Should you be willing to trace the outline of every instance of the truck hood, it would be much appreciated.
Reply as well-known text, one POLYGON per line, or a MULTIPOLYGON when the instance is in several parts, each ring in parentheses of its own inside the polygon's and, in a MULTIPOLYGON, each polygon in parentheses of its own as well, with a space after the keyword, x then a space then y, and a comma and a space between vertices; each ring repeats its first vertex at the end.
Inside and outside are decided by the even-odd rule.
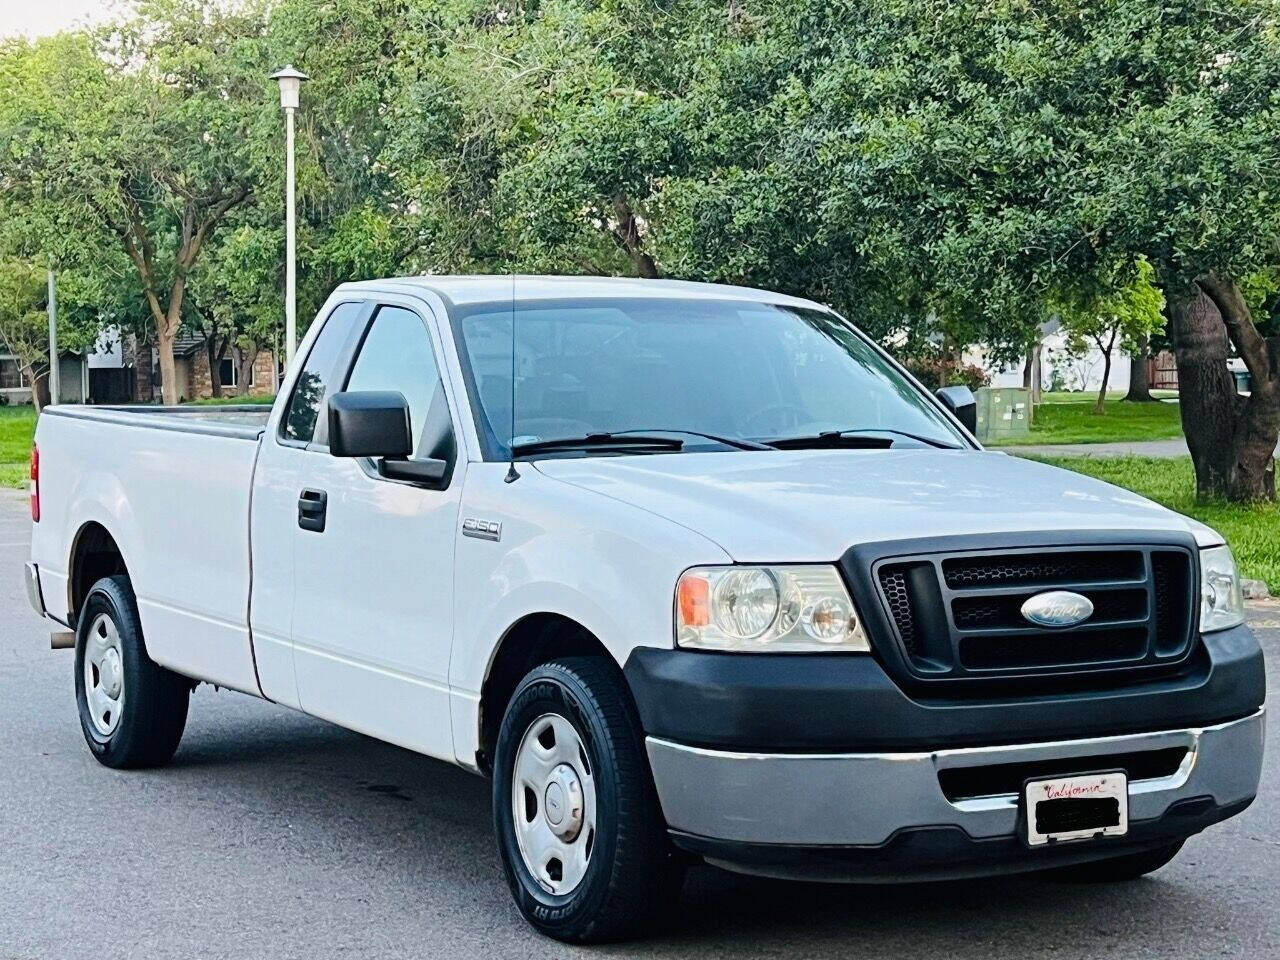
POLYGON ((1143 531, 1191 532, 1202 546, 1223 542, 1211 529, 1124 489, 1049 465, 993 452, 907 449, 697 453, 541 460, 536 467, 548 476, 666 518, 710 538, 738 562, 810 562, 835 560, 854 544, 927 537, 1008 532, 1126 531, 1140 536, 1143 531))

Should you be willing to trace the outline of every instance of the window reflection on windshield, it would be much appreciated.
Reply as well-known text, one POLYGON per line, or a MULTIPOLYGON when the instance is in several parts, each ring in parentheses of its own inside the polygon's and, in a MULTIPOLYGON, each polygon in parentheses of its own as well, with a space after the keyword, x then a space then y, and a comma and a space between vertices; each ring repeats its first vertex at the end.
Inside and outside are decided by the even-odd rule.
POLYGON ((527 442, 643 428, 699 431, 727 437, 766 440, 844 429, 884 429, 918 434, 950 445, 965 442, 923 396, 841 319, 823 311, 738 301, 684 299, 614 298, 527 302, 515 305, 515 417, 512 421, 512 314, 510 302, 479 305, 459 311, 459 327, 480 410, 480 425, 497 457, 507 456, 507 442, 513 435, 527 442))

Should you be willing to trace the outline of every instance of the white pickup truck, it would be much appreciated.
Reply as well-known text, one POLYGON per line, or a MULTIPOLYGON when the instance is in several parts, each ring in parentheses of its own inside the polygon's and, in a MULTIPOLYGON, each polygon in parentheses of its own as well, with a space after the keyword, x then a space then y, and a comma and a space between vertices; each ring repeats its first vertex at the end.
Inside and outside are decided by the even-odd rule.
POLYGON ((33 455, 31 602, 62 627, 53 645, 74 647, 79 722, 93 755, 112 768, 164 764, 180 745, 191 688, 203 681, 261 697, 491 777, 496 840, 518 908, 539 930, 568 941, 594 941, 634 934, 678 892, 682 867, 696 857, 732 869, 775 876, 884 882, 1046 870, 1074 879, 1128 880, 1167 864, 1187 837, 1246 808, 1257 792, 1263 749, 1264 672, 1229 549, 1213 530, 1118 488, 1034 462, 985 451, 972 438, 973 397, 962 387, 931 395, 855 328, 820 304, 757 290, 675 282, 519 277, 430 277, 347 284, 336 290, 310 330, 272 410, 52 407, 40 418, 33 455))

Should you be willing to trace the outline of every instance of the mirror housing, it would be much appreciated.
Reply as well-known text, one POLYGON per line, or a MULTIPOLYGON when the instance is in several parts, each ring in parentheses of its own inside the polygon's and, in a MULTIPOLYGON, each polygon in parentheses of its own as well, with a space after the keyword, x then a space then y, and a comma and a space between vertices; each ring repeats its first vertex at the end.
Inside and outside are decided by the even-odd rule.
POLYGON ((329 430, 328 437, 330 454, 339 457, 376 457, 407 458, 412 452, 412 438, 409 407, 403 395, 392 391, 357 391, 337 393, 330 398, 328 405, 329 430))
POLYGON ((450 463, 442 459, 415 459, 411 457, 413 445, 410 410, 403 395, 394 391, 343 391, 332 396, 328 403, 329 449, 332 456, 377 459, 379 472, 384 478, 431 486, 444 486, 450 472, 450 463))
POLYGON ((967 386, 958 385, 943 387, 936 391, 936 396, 972 435, 976 432, 977 408, 976 400, 972 391, 967 386))

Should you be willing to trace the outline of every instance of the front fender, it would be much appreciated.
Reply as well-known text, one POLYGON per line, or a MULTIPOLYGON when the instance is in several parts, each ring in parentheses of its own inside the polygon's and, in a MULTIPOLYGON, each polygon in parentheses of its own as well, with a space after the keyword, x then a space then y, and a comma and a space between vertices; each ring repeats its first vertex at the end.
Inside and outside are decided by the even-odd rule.
POLYGON ((726 553, 710 540, 682 526, 612 498, 548 478, 529 465, 518 482, 504 484, 505 464, 472 464, 463 498, 463 517, 501 522, 501 542, 458 535, 455 552, 455 594, 457 607, 450 670, 455 748, 460 762, 470 763, 478 744, 479 696, 501 641, 515 623, 533 614, 555 614, 576 622, 597 638, 621 666, 638 646, 672 647, 673 590, 681 573, 690 566, 730 562, 726 553))

